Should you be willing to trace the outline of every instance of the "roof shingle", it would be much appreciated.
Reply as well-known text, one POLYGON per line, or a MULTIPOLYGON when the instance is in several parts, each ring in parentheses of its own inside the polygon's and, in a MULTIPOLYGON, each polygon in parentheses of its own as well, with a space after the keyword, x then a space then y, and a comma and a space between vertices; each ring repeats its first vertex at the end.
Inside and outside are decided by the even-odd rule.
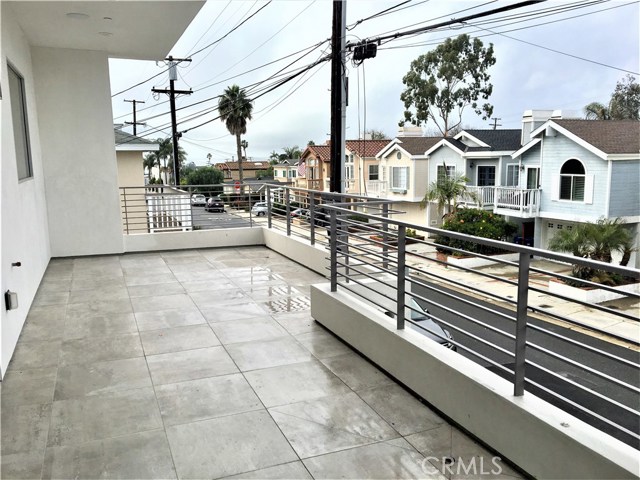
POLYGON ((437 143, 443 139, 443 137, 396 137, 400 142, 400 147, 412 155, 422 155, 437 143))
POLYGON ((492 151, 513 151, 518 150, 521 146, 521 129, 465 129, 464 132, 465 132, 490 146, 492 151))
POLYGON ((564 128, 600 150, 607 154, 636 154, 640 153, 640 122, 632 120, 591 120, 565 119, 563 120, 553 120, 553 122, 564 128))

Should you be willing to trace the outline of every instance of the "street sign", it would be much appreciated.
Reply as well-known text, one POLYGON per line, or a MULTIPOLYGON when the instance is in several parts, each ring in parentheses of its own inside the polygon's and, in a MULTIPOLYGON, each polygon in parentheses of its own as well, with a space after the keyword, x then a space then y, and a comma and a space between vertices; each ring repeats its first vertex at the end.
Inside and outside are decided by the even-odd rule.
POLYGON ((235 183, 235 187, 236 191, 239 191, 240 189, 240 185, 241 185, 239 181, 236 181, 235 183))

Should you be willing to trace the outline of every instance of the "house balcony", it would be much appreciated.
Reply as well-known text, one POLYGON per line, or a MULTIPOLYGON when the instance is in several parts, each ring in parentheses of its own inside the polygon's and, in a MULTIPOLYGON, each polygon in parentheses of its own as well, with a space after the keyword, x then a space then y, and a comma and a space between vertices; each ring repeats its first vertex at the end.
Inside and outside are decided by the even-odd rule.
POLYGON ((471 194, 475 196, 475 200, 467 196, 458 199, 458 204, 470 207, 474 207, 488 209, 493 209, 495 201, 495 186, 467 186, 467 191, 471 194))
POLYGON ((524 218, 534 218, 538 216, 540 208, 540 199, 541 189, 523 189, 516 187, 495 187, 495 194, 494 213, 502 215, 524 218))
POLYGON ((379 197, 384 197, 387 192, 387 186, 388 188, 387 182, 380 180, 370 180, 366 182, 367 194, 368 196, 379 197))
MULTIPOLYGON (((293 223, 290 218, 254 217, 240 207, 215 218, 236 218, 203 230, 124 235, 125 255, 51 259, 2 383, 2 477, 7 478, 288 478, 444 478, 487 475, 502 477, 617 478, 632 476, 638 467, 637 449, 539 398, 524 382, 539 382, 531 373, 541 366, 579 392, 593 388, 594 378, 604 382, 604 397, 610 384, 625 392, 628 375, 638 377, 637 365, 616 352, 600 356, 596 367, 578 365, 562 350, 542 353, 563 363, 559 371, 540 360, 538 338, 532 332, 546 331, 544 324, 527 323, 526 310, 567 322, 565 315, 585 313, 567 299, 543 295, 548 311, 539 305, 536 290, 544 264, 530 265, 539 275, 529 285, 529 255, 546 253, 515 245, 500 244, 520 254, 521 263, 500 262, 504 274, 469 272, 440 262, 428 240, 405 248, 407 224, 372 215, 368 224, 350 228, 352 210, 334 204, 322 206, 329 214, 321 225, 293 223), (444 328, 429 336, 413 323, 411 300, 429 303, 429 313, 444 328), (613 363, 621 378, 603 377, 598 368, 613 363), (497 314, 508 326, 504 332, 484 320, 497 314), (383 299, 371 285, 382 285, 392 292, 383 299), (491 307, 480 305, 481 295, 491 296, 491 307), (492 369, 492 350, 503 359, 492 369), (457 311, 460 302, 480 310, 457 311), (479 330, 496 335, 477 340, 479 330), (445 329, 453 335, 440 342, 445 329)), ((593 339, 585 345, 553 327, 553 342, 594 353, 593 339)), ((627 312, 605 308, 597 313, 608 325, 630 322, 627 312)), ((610 394, 629 417, 627 395, 610 394)), ((371 199, 367 211, 382 210, 383 203, 371 199)), ((435 229, 411 225, 421 233, 436 233, 435 229)), ((640 276, 638 271, 611 267, 618 272, 640 276)), ((567 268, 561 263, 555 275, 564 276, 567 268)), ((546 258, 566 260, 561 254, 547 254, 546 258)))

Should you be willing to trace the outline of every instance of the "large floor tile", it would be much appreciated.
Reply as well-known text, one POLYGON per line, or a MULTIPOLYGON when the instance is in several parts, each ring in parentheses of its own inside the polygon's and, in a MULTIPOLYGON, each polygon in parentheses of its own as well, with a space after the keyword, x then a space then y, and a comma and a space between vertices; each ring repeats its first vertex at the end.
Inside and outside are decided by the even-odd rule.
POLYGON ((214 308, 202 309, 202 313, 209 323, 216 323, 267 316, 266 310, 256 303, 250 302, 245 304, 239 304, 227 305, 222 308, 214 308))
POLYGON ((249 296, 244 293, 241 289, 237 288, 235 289, 227 289, 221 290, 190 293, 190 296, 197 306, 202 309, 209 309, 218 307, 224 309, 226 305, 239 304, 243 304, 251 300, 249 296))
POLYGON ((51 424, 48 441, 48 446, 77 445, 91 441, 161 428, 162 423, 153 388, 150 387, 132 390, 108 392, 100 395, 81 397, 54 402, 51 417, 51 424))
POLYGON ((349 354, 330 357, 320 361, 326 366, 353 390, 357 390, 367 388, 393 384, 393 380, 361 356, 355 353, 347 353, 349 354))
POLYGON ((162 286, 161 284, 170 283, 174 283, 177 279, 168 268, 163 270, 163 272, 151 272, 143 273, 138 270, 130 274, 127 273, 124 278, 124 282, 127 287, 143 285, 158 285, 158 289, 161 290, 162 286))
POLYGON ((120 335, 101 337, 88 337, 84 338, 67 340, 62 343, 60 351, 60 364, 65 365, 83 363, 91 363, 103 361, 139 357, 143 356, 143 351, 138 334, 128 334, 126 335, 120 335))
POLYGON ((155 312, 155 311, 171 309, 193 308, 194 304, 190 297, 186 294, 174 294, 170 295, 164 295, 140 297, 131 298, 131 302, 133 306, 133 310, 137 313, 142 312, 155 312))
POLYGON ((133 298, 136 297, 141 297, 176 294, 184 294, 185 290, 179 282, 173 282, 171 283, 165 283, 158 285, 132 285, 127 288, 129 296, 133 298))
POLYGON ((243 479, 250 480, 278 480, 282 479, 301 480, 312 480, 311 476, 305 467, 301 462, 297 461, 263 469, 256 470, 228 477, 224 477, 224 480, 239 480, 243 479))
POLYGON ((140 335, 144 350, 146 355, 151 355, 216 346, 220 345, 220 343, 208 324, 197 325, 180 327, 157 330, 143 331, 140 335))
POLYGON ((273 318, 292 335, 298 335, 322 329, 322 328, 313 318, 309 312, 305 311, 306 312, 282 313, 273 315, 273 318))
POLYGON ((266 411, 257 411, 192 423, 168 427, 167 433, 179 478, 186 479, 217 478, 268 467, 299 460, 280 431, 266 411))
POLYGON ((246 372, 245 376, 267 408, 271 407, 304 401, 325 396, 349 393, 350 389, 333 374, 316 360, 308 362, 300 363, 246 372))
POLYGON ((55 305, 65 305, 68 303, 69 295, 69 291, 64 291, 60 292, 38 292, 33 301, 33 305, 37 307, 55 305))
POLYGON ((74 275, 71 282, 71 291, 73 292, 87 290, 92 290, 90 291, 98 290, 102 288, 108 289, 113 288, 123 288, 125 285, 124 277, 120 276, 111 276, 107 277, 99 275, 74 275))
POLYGON ((310 304, 310 297, 303 295, 297 295, 299 296, 283 297, 272 297, 270 300, 262 302, 263 307, 271 314, 305 312, 309 312, 311 307, 310 304))
POLYGON ((336 356, 351 353, 351 349, 331 333, 323 329, 298 335, 295 338, 315 355, 318 358, 322 359, 336 356))
POLYGON ((247 371, 309 361, 313 358, 311 354, 296 341, 291 337, 282 337, 270 340, 231 344, 226 347, 229 354, 233 359, 241 371, 247 371))
POLYGON ((399 437, 399 434, 354 393, 343 395, 330 396, 304 402, 276 407, 269 410, 272 416, 291 444, 300 458, 306 458, 399 437))
POLYGON ((176 478, 170 451, 164 430, 155 430, 119 437, 93 441, 75 446, 47 447, 42 475, 42 479, 96 479, 100 478, 111 479, 167 479, 176 478))
POLYGON ((156 390, 156 394, 165 425, 172 425, 197 421, 255 410, 263 408, 260 401, 242 375, 238 374, 232 374, 158 386, 156 390))
POLYGON ((153 386, 144 356, 125 359, 92 363, 68 365, 59 367, 55 391, 54 400, 65 400, 70 398, 91 395, 99 395, 109 391, 126 390, 153 386))
MULTIPOLYGON (((29 315, 24 325, 19 339, 23 342, 60 340, 64 338, 65 320, 65 316, 57 316, 46 319, 42 317, 29 315)), ((43 309, 48 307, 39 307, 43 309)))
POLYGON ((85 303, 103 300, 128 299, 129 293, 124 285, 118 285, 104 288, 81 290, 75 290, 71 292, 69 299, 69 304, 81 303, 85 303))
POLYGON ((254 301, 266 301, 276 297, 294 297, 302 295, 302 291, 289 285, 277 285, 275 286, 254 286, 246 288, 245 291, 254 301))
POLYGON ((197 308, 194 306, 190 308, 173 309, 136 313, 135 316, 139 331, 154 330, 185 326, 190 325, 205 324, 206 320, 197 308))
POLYGON ((22 479, 27 480, 40 479, 43 464, 44 452, 41 448, 37 450, 29 452, 20 452, 0 456, 0 478, 7 480, 15 480, 22 479))
POLYGON ((64 329, 64 338, 68 340, 89 337, 111 336, 137 333, 137 325, 133 313, 115 313, 111 314, 99 314, 94 316, 82 317, 72 317, 67 319, 64 329))
POLYGON ((56 380, 57 368, 54 366, 35 369, 28 369, 22 370, 10 369, 6 374, 2 380, 2 385, 0 405, 4 408, 10 406, 17 405, 40 404, 51 403, 53 400, 53 396, 56 380))
POLYGON ((35 369, 49 367, 58 365, 58 360, 61 342, 60 340, 36 341, 31 342, 23 341, 19 341, 14 351, 13 356, 9 365, 9 370, 35 369))
POLYGON ((402 447, 392 442, 383 442, 302 460, 315 479, 385 479, 420 479, 429 478, 446 480, 446 478, 421 455, 414 450, 402 447))
POLYGON ((50 403, 45 404, 23 405, 6 406, 2 405, 0 417, 1 428, 0 437, 0 452, 3 456, 20 452, 30 452, 41 451, 46 444, 50 421, 52 408, 50 403))
POLYGON ((189 293, 204 292, 208 292, 212 295, 222 290, 237 289, 237 286, 229 280, 217 278, 218 279, 211 279, 188 281, 182 281, 181 284, 185 290, 189 293))
POLYGON ((223 344, 227 344, 271 339, 290 335, 280 325, 269 317, 262 318, 240 319, 226 322, 210 323, 212 329, 223 344))
POLYGON ((443 419, 397 384, 393 384, 358 391, 359 396, 366 402, 401 434, 405 436, 435 427, 445 423, 443 419))
POLYGON ((73 319, 91 316, 101 316, 109 314, 126 313, 133 313, 131 302, 127 297, 122 299, 106 300, 95 300, 84 303, 77 303, 68 305, 67 312, 67 317, 73 319))
POLYGON ((147 360, 154 384, 157 385, 180 382, 202 378, 224 375, 239 372, 232 360, 223 348, 218 346, 206 348, 148 356, 147 360))

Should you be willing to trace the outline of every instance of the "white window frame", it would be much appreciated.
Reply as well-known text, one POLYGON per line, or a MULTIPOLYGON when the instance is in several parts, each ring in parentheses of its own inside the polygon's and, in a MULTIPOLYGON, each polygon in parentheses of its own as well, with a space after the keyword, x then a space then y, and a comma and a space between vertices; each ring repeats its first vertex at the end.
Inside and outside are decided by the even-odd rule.
POLYGON ((518 187, 520 178, 519 164, 516 163, 506 164, 506 169, 505 186, 514 187, 518 187))
POLYGON ((456 168, 455 165, 446 165, 446 172, 444 171, 445 167, 444 163, 443 165, 438 165, 436 171, 436 177, 437 181, 440 181, 443 172, 444 173, 445 173, 447 179, 451 179, 455 177, 456 172, 456 168))
POLYGON ((410 168, 405 166, 400 166, 396 167, 390 167, 390 175, 389 184, 392 191, 405 193, 409 188, 410 172, 410 168))
POLYGON ((368 167, 368 179, 371 181, 377 181, 381 179, 380 176, 380 166, 377 164, 370 164, 368 167), (372 169, 375 169, 375 173, 372 173, 372 169), (373 179, 372 176, 376 176, 373 179))

